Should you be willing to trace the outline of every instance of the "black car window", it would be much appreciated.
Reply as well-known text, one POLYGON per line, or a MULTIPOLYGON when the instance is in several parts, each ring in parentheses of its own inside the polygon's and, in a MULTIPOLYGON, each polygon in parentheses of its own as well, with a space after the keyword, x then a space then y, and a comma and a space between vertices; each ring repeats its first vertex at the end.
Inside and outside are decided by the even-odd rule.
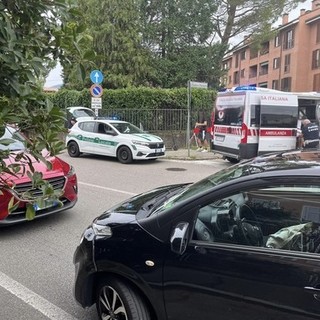
POLYGON ((254 246, 277 249, 316 253, 320 253, 320 185, 283 185, 279 186, 273 186, 266 188, 252 189, 237 193, 211 203, 201 208, 198 215, 194 233, 194 239, 215 242, 254 246))

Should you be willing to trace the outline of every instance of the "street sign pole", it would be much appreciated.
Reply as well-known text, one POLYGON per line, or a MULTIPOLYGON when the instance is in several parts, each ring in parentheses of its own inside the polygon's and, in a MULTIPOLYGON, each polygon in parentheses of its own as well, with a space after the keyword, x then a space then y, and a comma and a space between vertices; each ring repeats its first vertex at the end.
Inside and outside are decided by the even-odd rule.
POLYGON ((187 106, 188 111, 187 120, 187 133, 186 142, 188 150, 188 157, 190 157, 190 139, 191 131, 190 127, 191 115, 191 102, 192 98, 191 89, 192 87, 196 88, 207 89, 208 87, 208 83, 201 82, 197 82, 188 80, 187 87, 187 93, 188 97, 187 106))
POLYGON ((101 97, 103 93, 103 89, 100 83, 102 83, 104 77, 100 70, 93 70, 90 74, 90 78, 93 83, 93 84, 90 88, 90 92, 92 97, 91 100, 91 108, 95 110, 94 111, 97 117, 99 115, 99 111, 102 107, 102 99, 101 97))
POLYGON ((186 143, 188 150, 188 157, 190 157, 190 130, 191 112, 191 92, 190 81, 188 81, 187 86, 187 111, 188 109, 187 116, 187 130, 186 143))

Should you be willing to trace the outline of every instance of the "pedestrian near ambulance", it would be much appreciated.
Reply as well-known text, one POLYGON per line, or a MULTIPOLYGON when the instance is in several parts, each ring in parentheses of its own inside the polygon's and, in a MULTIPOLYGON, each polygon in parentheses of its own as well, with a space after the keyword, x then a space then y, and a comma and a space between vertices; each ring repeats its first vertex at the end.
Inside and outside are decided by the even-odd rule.
POLYGON ((195 128, 198 129, 198 133, 197 137, 199 149, 198 147, 197 151, 200 152, 208 152, 208 150, 209 142, 208 144, 209 139, 207 130, 208 126, 208 122, 206 119, 205 112, 203 111, 199 111, 198 115, 198 119, 195 125, 195 128))
POLYGON ((313 123, 308 119, 305 116, 302 120, 302 127, 301 132, 303 139, 303 147, 304 149, 317 148, 319 147, 319 127, 317 124, 313 123))

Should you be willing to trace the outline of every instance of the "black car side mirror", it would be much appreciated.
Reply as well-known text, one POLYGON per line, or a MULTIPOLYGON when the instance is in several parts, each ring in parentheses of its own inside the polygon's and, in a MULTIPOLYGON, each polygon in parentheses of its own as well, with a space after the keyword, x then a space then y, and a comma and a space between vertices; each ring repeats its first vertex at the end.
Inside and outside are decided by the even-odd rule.
POLYGON ((177 225, 174 229, 171 236, 170 240, 171 246, 171 250, 176 253, 182 255, 185 251, 187 246, 189 234, 189 223, 185 222, 181 222, 177 224, 177 225))

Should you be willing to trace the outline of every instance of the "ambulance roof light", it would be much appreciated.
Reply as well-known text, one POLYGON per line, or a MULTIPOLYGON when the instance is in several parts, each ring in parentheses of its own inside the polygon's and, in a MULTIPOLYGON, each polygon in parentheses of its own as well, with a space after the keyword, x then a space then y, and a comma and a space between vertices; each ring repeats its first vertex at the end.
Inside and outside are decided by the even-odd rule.
POLYGON ((256 86, 252 86, 248 85, 250 86, 241 86, 235 87, 233 91, 257 91, 257 90, 256 86))

